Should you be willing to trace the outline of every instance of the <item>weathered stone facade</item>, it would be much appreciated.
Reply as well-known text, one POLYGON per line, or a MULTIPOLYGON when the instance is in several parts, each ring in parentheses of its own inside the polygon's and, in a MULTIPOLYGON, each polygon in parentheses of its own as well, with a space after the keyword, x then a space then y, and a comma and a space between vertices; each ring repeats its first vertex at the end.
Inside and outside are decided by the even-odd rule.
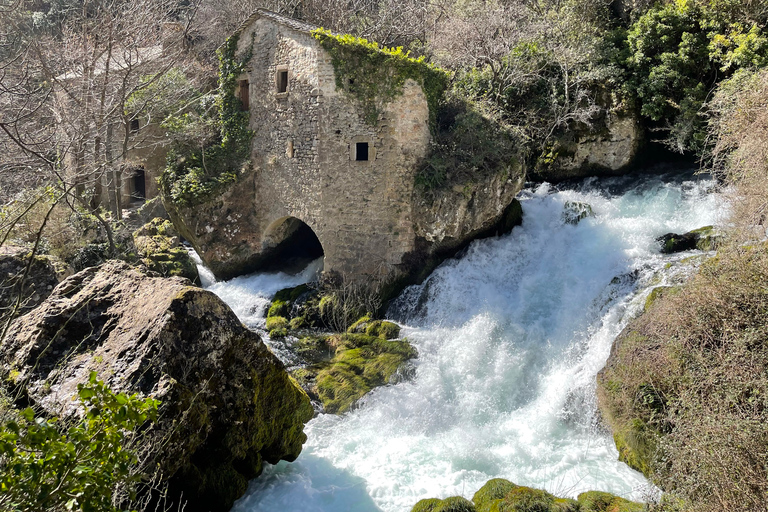
POLYGON ((238 55, 253 54, 235 92, 250 112, 250 128, 254 131, 250 170, 220 196, 192 208, 169 207, 169 212, 180 233, 191 242, 218 278, 227 278, 263 267, 283 258, 285 246, 316 235, 324 255, 324 269, 357 279, 375 277, 398 279, 413 272, 436 251, 453 250, 498 222, 522 185, 522 175, 494 177, 494 184, 474 183, 471 193, 448 194, 453 204, 434 205, 415 188, 415 177, 420 164, 430 151, 430 110, 422 85, 408 78, 395 98, 379 106, 376 122, 367 121, 359 100, 339 86, 331 56, 310 31, 314 28, 260 9, 239 30, 238 55), (434 224, 444 222, 462 224, 445 229, 434 224))

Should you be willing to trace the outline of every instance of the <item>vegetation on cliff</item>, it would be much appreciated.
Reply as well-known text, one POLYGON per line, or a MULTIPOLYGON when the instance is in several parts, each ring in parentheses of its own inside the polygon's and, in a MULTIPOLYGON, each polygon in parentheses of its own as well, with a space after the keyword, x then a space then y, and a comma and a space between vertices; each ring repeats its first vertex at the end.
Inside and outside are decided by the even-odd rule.
POLYGON ((768 138, 768 116, 763 105, 768 97, 768 70, 739 73, 721 86, 709 106, 713 115, 710 128, 715 141, 714 159, 727 181, 735 188, 733 226, 715 258, 703 264, 696 276, 679 289, 650 298, 645 313, 627 327, 615 343, 612 354, 597 382, 602 413, 612 428, 621 459, 642 472, 671 494, 664 507, 671 510, 762 510, 768 490, 768 439, 766 398, 768 394, 768 290, 768 252, 765 244, 763 223, 768 177, 765 142, 768 138))

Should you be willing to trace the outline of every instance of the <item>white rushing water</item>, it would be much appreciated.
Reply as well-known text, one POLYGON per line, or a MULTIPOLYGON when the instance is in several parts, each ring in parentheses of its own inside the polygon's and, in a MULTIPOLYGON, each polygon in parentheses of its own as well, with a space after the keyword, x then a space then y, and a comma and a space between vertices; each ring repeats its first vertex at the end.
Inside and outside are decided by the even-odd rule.
MULTIPOLYGON (((522 193, 524 223, 505 236, 474 242, 462 257, 444 263, 423 285, 408 288, 390 309, 389 316, 404 325, 403 333, 419 351, 413 380, 373 390, 356 410, 343 416, 319 415, 306 426, 308 440, 298 461, 269 466, 232 510, 236 512, 275 511, 407 511, 421 498, 460 495, 468 498, 489 479, 499 477, 571 498, 586 490, 603 490, 634 499, 644 499, 650 488, 643 476, 619 462, 611 437, 596 424, 595 377, 607 358, 612 341, 643 301, 637 291, 650 283, 672 258, 660 255, 653 238, 668 232, 682 232, 720 222, 726 208, 720 196, 708 193, 711 181, 650 176, 586 181, 568 190, 557 190, 545 184, 522 193), (589 202, 595 215, 573 226, 561 218, 565 201, 589 202)), ((213 285, 210 289, 220 295, 248 325, 260 327, 268 297, 279 289, 309 280, 322 264, 317 261, 300 276, 256 275, 213 285)))

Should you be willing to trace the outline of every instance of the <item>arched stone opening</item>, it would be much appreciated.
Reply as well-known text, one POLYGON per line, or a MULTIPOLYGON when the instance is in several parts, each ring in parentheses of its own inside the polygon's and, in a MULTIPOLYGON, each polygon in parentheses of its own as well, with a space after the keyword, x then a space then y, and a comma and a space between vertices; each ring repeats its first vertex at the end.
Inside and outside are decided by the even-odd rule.
POLYGON ((283 271, 289 273, 299 272, 316 259, 324 256, 324 251, 321 242, 313 230, 306 223, 295 217, 288 216, 276 220, 266 229, 262 241, 262 255, 267 263, 262 270, 275 271, 283 271))

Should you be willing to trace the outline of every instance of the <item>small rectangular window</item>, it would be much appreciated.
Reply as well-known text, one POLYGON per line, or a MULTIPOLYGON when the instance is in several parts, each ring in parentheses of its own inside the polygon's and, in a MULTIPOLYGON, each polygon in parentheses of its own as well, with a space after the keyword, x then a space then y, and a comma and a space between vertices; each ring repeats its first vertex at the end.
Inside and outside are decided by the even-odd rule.
POLYGON ((277 76, 277 93, 286 93, 288 89, 288 70, 279 70, 277 76))
POLYGON ((132 133, 138 132, 140 128, 140 123, 139 119, 132 119, 130 122, 130 126, 129 128, 132 133))
POLYGON ((369 144, 366 142, 357 142, 356 144, 355 161, 369 161, 369 144))
POLYGON ((241 104, 241 110, 245 111, 249 110, 249 84, 248 80, 239 80, 239 97, 241 104))

